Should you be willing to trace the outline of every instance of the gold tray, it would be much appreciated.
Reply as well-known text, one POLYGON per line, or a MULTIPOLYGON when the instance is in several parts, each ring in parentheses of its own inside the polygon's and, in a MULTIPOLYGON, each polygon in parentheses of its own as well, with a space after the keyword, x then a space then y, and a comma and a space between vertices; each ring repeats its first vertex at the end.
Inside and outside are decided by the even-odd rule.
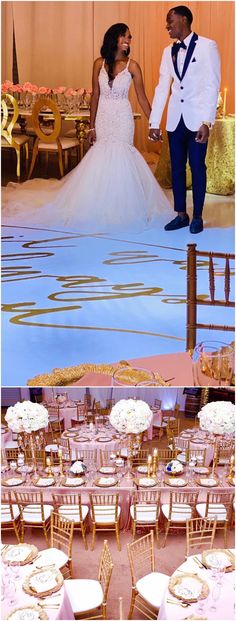
POLYGON ((117 470, 115 466, 101 466, 98 470, 101 474, 108 475, 108 474, 113 475, 117 473, 117 470))
POLYGON ((230 564, 230 565, 226 567, 225 571, 227 572, 225 573, 232 572, 235 568, 235 556, 230 550, 224 549, 211 549, 203 552, 202 553, 202 561, 205 566, 210 569, 213 567, 207 560, 207 558, 209 554, 216 553, 223 553, 228 557, 230 564))
POLYGON ((169 585, 168 587, 171 594, 176 598, 184 602, 187 602, 192 603, 197 601, 200 599, 204 599, 208 596, 209 592, 209 589, 208 584, 197 575, 197 577, 194 573, 190 573, 186 572, 180 576, 173 575, 170 579, 169 581, 169 585), (181 584, 181 583, 185 577, 196 579, 195 580, 201 583, 202 587, 200 594, 196 599, 196 597, 192 597, 192 598, 187 596, 179 595, 175 592, 175 586, 181 584))
POLYGON ((25 478, 22 477, 12 476, 4 479, 2 479, 1 483, 3 486, 10 487, 14 487, 14 486, 23 484, 25 482, 25 478), (13 480, 11 479, 18 480, 18 481, 11 485, 9 485, 8 481, 13 480))
MULTIPOLYGON (((111 482, 110 482, 106 484, 104 483, 100 483, 101 477, 97 477, 94 481, 94 485, 98 486, 103 488, 110 487, 117 485, 118 481, 119 480, 115 477, 109 477, 112 478, 113 480, 112 484, 111 482)), ((103 478, 105 478, 104 476, 103 478)))
POLYGON ((21 543, 22 544, 13 545, 9 545, 1 552, 2 561, 7 563, 10 565, 23 566, 34 560, 38 554, 38 549, 35 545, 31 544, 21 543), (28 547, 29 549, 29 553, 25 560, 20 561, 18 560, 11 560, 7 558, 7 555, 9 551, 9 548, 18 548, 23 546, 24 547, 28 547))
MULTIPOLYGON (((17 612, 29 610, 34 610, 38 612, 39 616, 38 618, 41 620, 48 620, 49 617, 48 616, 44 609, 38 604, 34 605, 27 605, 20 607, 15 608, 7 615, 6 620, 7 620, 11 621, 12 617, 13 614, 17 612)), ((19 621, 21 618, 19 615, 18 617, 19 621)))
POLYGON ((170 478, 172 477, 168 478, 167 477, 165 478, 164 479, 164 483, 169 486, 172 487, 181 487, 186 486, 188 482, 187 481, 186 479, 182 479, 181 477, 177 478, 178 477, 170 478), (176 483, 181 480, 182 481, 181 484, 176 483))
POLYGON ((113 438, 108 437, 104 437, 106 436, 98 438, 95 440, 98 442, 107 443, 113 440, 111 439, 113 438))
POLYGON ((48 567, 43 569, 43 568, 35 570, 27 576, 22 586, 23 590, 29 595, 33 595, 38 598, 50 595, 55 592, 56 592, 61 589, 62 585, 63 585, 64 579, 60 571, 54 566, 48 566, 48 567), (30 579, 37 574, 44 573, 45 573, 50 569, 51 573, 55 575, 56 580, 57 584, 52 588, 48 590, 43 591, 39 593, 34 589, 30 586, 30 579))

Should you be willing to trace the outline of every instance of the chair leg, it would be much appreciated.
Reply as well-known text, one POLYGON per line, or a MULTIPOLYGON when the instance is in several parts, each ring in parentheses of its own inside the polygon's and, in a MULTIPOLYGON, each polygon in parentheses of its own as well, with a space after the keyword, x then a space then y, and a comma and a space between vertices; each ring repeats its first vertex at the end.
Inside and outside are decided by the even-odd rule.
POLYGON ((38 154, 38 140, 36 140, 34 144, 32 156, 30 168, 28 175, 28 179, 30 179, 31 176, 33 171, 38 154))
POLYGON ((134 608, 136 593, 136 591, 133 586, 132 589, 132 593, 130 607, 128 615, 128 620, 132 619, 132 616, 134 608))
POLYGON ((227 521, 225 522, 224 531, 224 547, 227 548, 227 521))
POLYGON ((59 168, 61 177, 65 176, 64 175, 63 162, 62 150, 60 149, 58 149, 58 154, 59 168))
POLYGON ((72 580, 72 559, 69 559, 68 564, 70 577, 72 580))
POLYGON ((135 539, 136 531, 136 522, 134 519, 132 527, 133 540, 135 539))
POLYGON ((20 166, 20 148, 18 149, 18 148, 14 150, 16 150, 17 164, 16 172, 17 176, 17 180, 19 183, 20 179, 20 173, 21 175, 20 166))
POLYGON ((103 603, 102 608, 102 617, 105 621, 107 618, 107 610, 106 603, 103 603))
POLYGON ((86 537, 86 529, 85 525, 81 522, 81 529, 83 541, 84 541, 85 549, 88 550, 88 547, 86 537))
POLYGON ((120 537, 119 528, 119 524, 116 524, 116 535, 118 550, 121 551, 120 537))
POLYGON ((170 525, 169 521, 167 521, 167 523, 165 527, 165 533, 164 537, 163 546, 161 547, 165 547, 168 534, 170 525))
POLYGON ((43 526, 43 530, 46 542, 48 547, 49 547, 48 533, 47 532, 46 524, 44 522, 43 526))
POLYGON ((68 150, 67 152, 65 149, 64 154, 65 169, 67 172, 68 168, 68 150))
POLYGON ((96 530, 96 526, 97 525, 93 524, 92 537, 91 550, 94 550, 95 536, 96 530))

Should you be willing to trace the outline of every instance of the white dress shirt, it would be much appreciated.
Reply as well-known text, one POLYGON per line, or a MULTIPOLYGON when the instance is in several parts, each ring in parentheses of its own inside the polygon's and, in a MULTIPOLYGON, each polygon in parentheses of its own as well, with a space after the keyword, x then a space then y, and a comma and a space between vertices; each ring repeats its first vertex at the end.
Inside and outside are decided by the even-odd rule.
MULTIPOLYGON (((187 50, 191 40, 193 33, 191 32, 183 41, 186 46, 186 49, 182 48, 179 49, 177 57, 177 65, 180 76, 181 76, 183 69, 184 64, 186 55, 187 54, 187 50)), ((177 42, 179 43, 180 41, 178 40, 177 42)))

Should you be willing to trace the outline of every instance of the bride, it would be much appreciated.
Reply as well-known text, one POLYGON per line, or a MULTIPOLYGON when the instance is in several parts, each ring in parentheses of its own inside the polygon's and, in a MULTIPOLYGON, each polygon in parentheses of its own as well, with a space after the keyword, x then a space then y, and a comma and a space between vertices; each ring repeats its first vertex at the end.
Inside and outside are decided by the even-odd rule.
POLYGON ((90 129, 87 136, 91 147, 80 163, 70 173, 60 180, 32 179, 20 185, 11 183, 3 190, 3 221, 6 223, 58 227, 72 228, 81 232, 100 232, 124 230, 138 231, 156 225, 161 214, 167 215, 171 207, 166 197, 139 151, 133 146, 134 126, 133 114, 128 96, 130 86, 133 81, 139 103, 145 115, 149 118, 151 108, 145 93, 141 70, 137 62, 129 58, 131 37, 129 29, 125 24, 119 23, 110 27, 105 34, 100 57, 95 60, 93 70, 93 89, 91 99, 90 129))

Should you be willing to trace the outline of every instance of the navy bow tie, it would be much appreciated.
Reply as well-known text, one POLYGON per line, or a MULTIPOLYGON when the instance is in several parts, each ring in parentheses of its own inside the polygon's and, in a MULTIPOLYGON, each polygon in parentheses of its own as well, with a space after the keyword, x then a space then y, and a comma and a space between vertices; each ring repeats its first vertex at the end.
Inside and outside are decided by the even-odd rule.
POLYGON ((173 45, 173 52, 177 55, 179 51, 180 48, 187 49, 187 48, 186 44, 182 41, 183 42, 175 42, 173 45))

